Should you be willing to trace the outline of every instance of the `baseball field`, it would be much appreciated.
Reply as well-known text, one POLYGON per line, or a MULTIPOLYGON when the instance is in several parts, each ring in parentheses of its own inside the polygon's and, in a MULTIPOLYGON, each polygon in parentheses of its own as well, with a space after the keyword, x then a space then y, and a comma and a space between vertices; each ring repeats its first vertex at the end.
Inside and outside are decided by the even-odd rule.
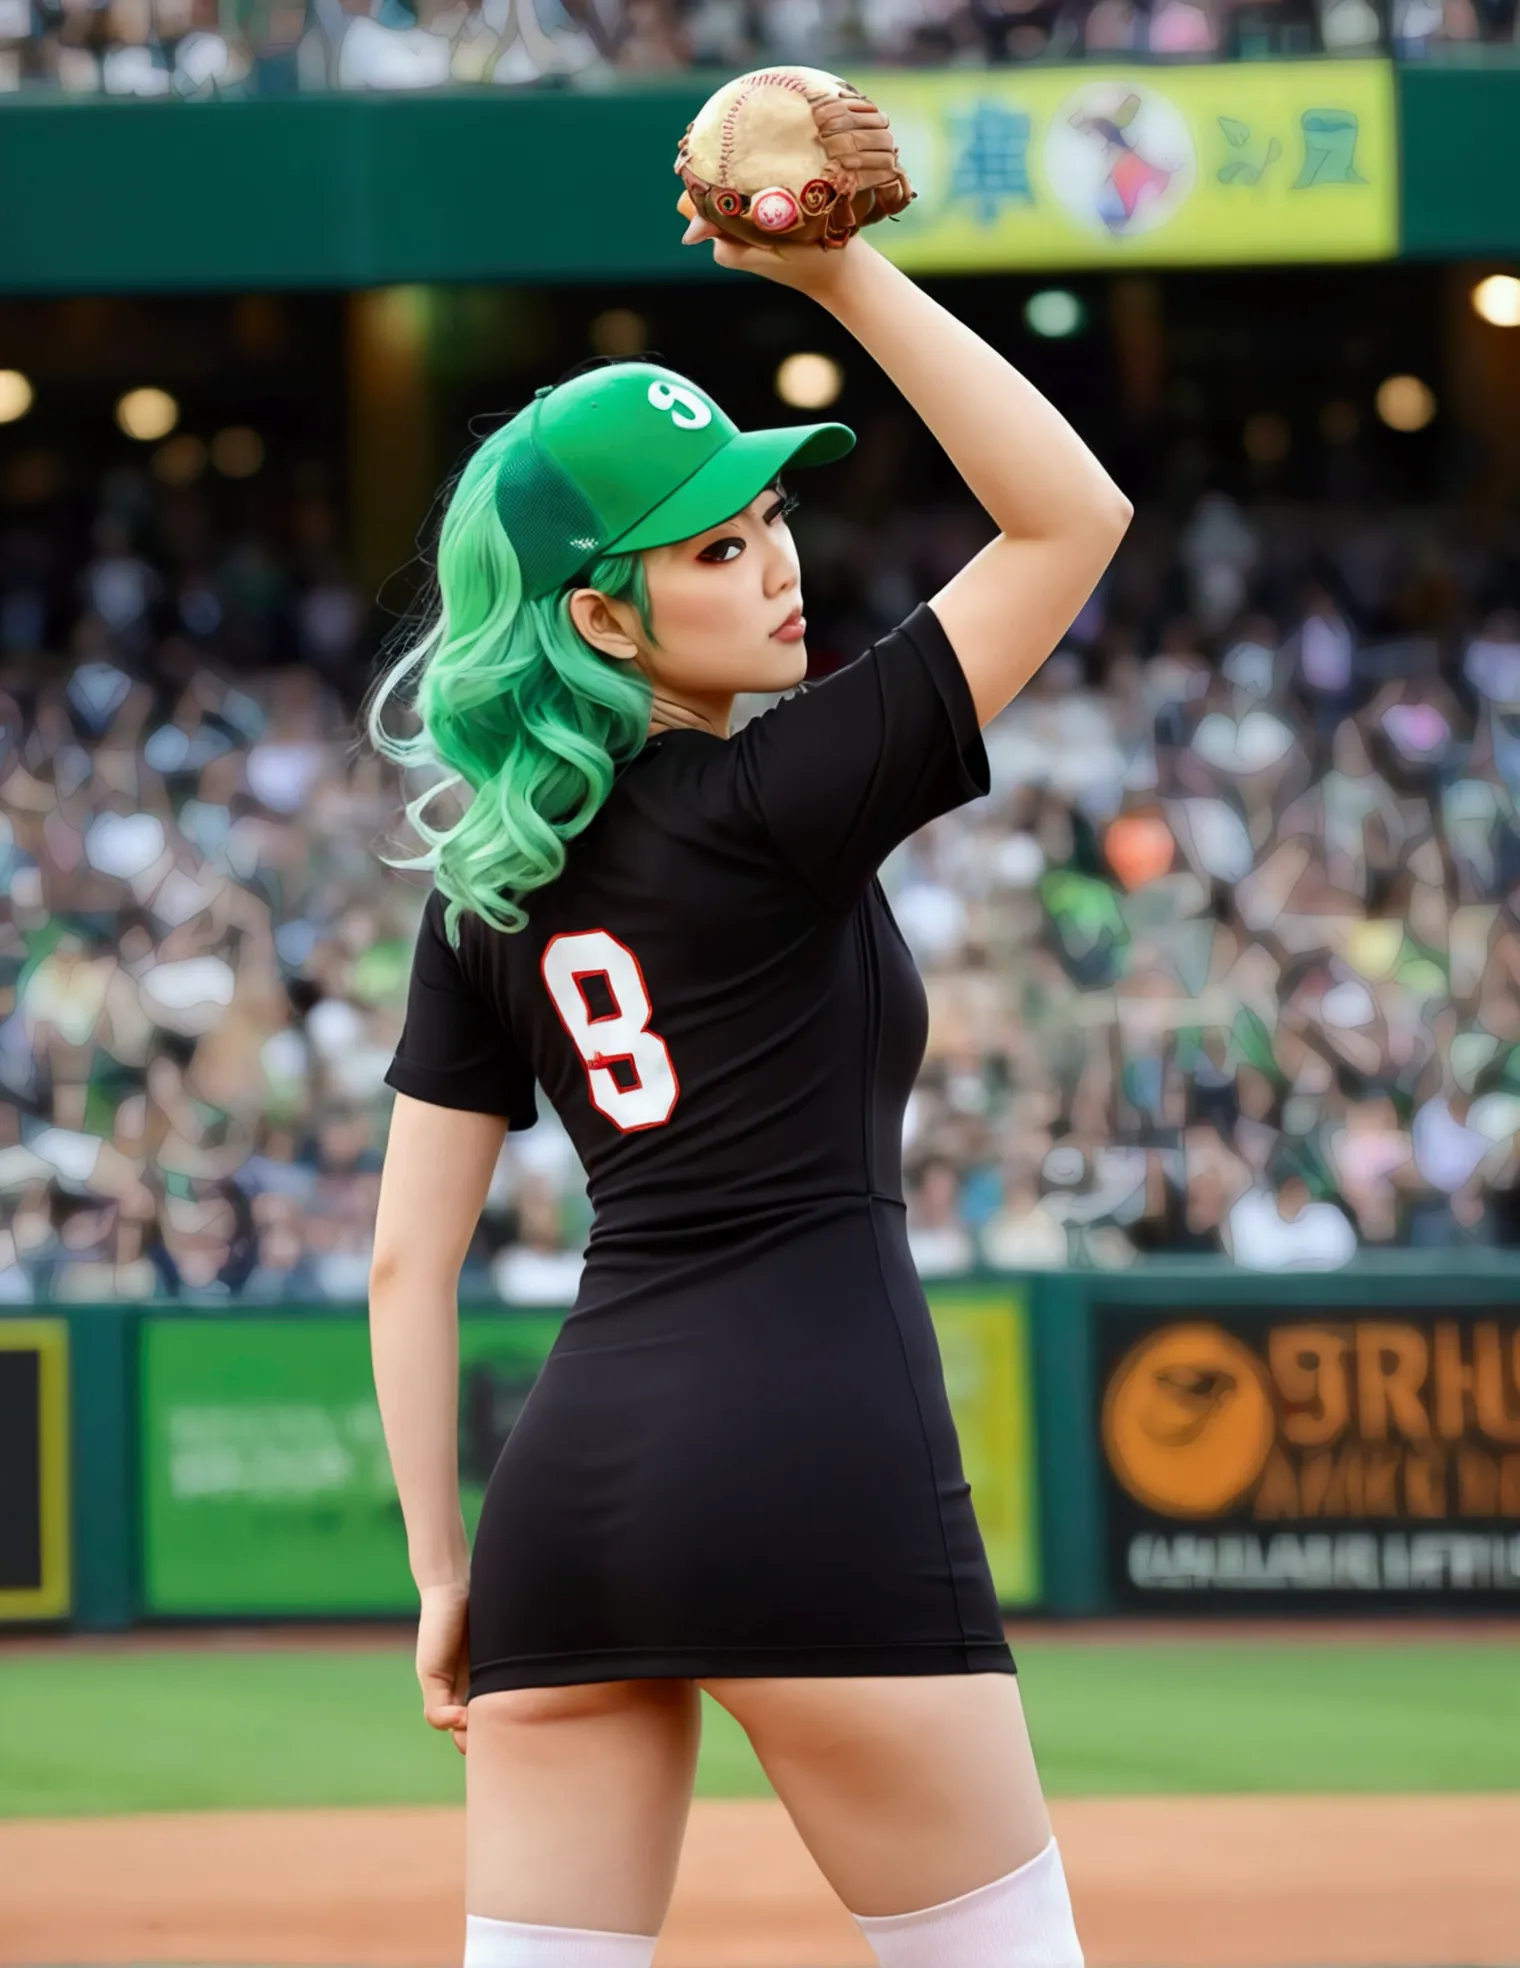
MULTIPOLYGON (((1520 1629, 1495 1626, 1228 1628, 1200 1636, 1157 1627, 1041 1628, 1014 1635, 1031 1723, 1093 1968, 1435 1968, 1520 1964, 1520 1629)), ((139 1635, 120 1642, 6 1643, 0 1656, 0 1963, 334 1964, 334 1968, 444 1968, 458 1958, 463 1766, 449 1744, 421 1724, 404 1632, 139 1635)), ((812 1865, 734 1725, 708 1708, 696 1808, 658 1968, 845 1968, 871 1957, 812 1865)))

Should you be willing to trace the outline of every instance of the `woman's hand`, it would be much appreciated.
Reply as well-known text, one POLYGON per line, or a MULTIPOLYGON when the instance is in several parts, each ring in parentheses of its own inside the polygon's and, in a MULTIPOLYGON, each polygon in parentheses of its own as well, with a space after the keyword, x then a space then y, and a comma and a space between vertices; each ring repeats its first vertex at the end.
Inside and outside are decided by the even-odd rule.
POLYGON ((436 1730, 451 1733, 456 1747, 464 1755, 467 1746, 468 1634, 467 1625, 468 1587, 462 1584, 424 1587, 422 1591, 416 1655, 416 1673, 422 1690, 425 1721, 436 1730))
POLYGON ((705 218, 691 218, 681 244, 691 246, 712 240, 715 263, 727 269, 750 272, 810 296, 827 306, 858 268, 861 258, 875 251, 856 235, 842 248, 824 248, 815 243, 767 246, 753 245, 732 238, 705 218))

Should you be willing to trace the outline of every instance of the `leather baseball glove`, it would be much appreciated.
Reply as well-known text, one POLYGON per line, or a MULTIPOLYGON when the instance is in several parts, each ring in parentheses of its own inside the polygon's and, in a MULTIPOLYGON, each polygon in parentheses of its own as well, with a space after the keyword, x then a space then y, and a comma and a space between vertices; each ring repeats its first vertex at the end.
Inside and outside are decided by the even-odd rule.
POLYGON ((730 82, 710 97, 682 137, 674 167, 685 186, 678 208, 688 217, 701 216, 731 236, 751 244, 814 243, 839 249, 863 226, 901 213, 916 195, 901 167, 887 117, 857 89, 837 76, 807 67, 780 67, 751 72, 730 82))

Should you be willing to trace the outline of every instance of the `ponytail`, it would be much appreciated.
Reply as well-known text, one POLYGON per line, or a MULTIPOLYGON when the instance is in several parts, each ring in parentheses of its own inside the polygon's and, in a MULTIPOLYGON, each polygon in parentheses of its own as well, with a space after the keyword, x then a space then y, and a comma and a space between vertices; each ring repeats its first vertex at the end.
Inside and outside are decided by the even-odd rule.
POLYGON ((566 845, 589 825, 611 791, 616 768, 640 752, 647 733, 652 692, 641 671, 598 654, 581 636, 570 619, 569 594, 581 586, 633 602, 649 629, 649 606, 642 561, 638 553, 601 557, 557 593, 527 599, 517 555, 497 515, 494 494, 502 431, 476 450, 455 486, 443 520, 437 555, 438 610, 434 619, 382 673, 363 712, 364 726, 377 753, 401 767, 442 772, 426 790, 406 801, 405 817, 425 846, 418 856, 387 860, 391 867, 429 869, 446 901, 446 934, 457 949, 459 917, 468 910, 497 931, 519 931, 528 920, 522 898, 559 877, 566 863, 566 845), (422 729, 407 738, 384 730, 385 709, 414 671, 420 673, 411 699, 422 729), (426 815, 440 795, 468 787, 472 796, 461 817, 446 825, 433 824, 426 815))

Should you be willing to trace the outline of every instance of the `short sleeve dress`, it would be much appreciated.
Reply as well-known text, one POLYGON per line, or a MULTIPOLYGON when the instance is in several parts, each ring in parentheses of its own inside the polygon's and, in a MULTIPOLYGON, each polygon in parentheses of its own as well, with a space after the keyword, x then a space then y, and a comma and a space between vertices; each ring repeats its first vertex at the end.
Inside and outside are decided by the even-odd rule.
POLYGON ((465 916, 458 953, 448 946, 436 893, 424 913, 403 1034, 387 1081, 409 1097, 533 1125, 539 1091, 556 1109, 586 1169, 594 1219, 578 1298, 491 1475, 473 1550, 470 1692, 636 1677, 899 1675, 1013 1670, 961 1460, 928 1308, 908 1250, 901 1176, 902 1119, 928 1037, 925 992, 875 875, 886 853, 929 819, 987 791, 987 763, 967 682, 934 613, 924 606, 858 660, 758 717, 729 740, 688 730, 657 735, 624 770, 557 881, 528 898, 528 927, 508 936, 465 916))

